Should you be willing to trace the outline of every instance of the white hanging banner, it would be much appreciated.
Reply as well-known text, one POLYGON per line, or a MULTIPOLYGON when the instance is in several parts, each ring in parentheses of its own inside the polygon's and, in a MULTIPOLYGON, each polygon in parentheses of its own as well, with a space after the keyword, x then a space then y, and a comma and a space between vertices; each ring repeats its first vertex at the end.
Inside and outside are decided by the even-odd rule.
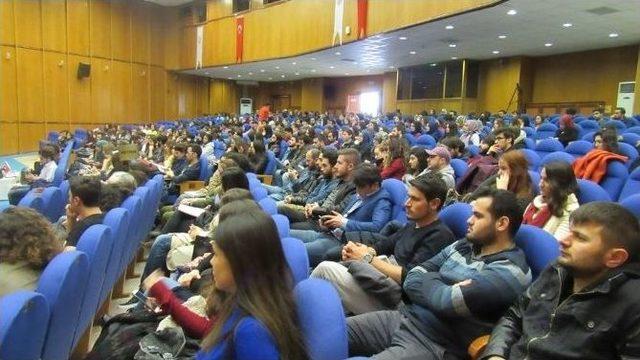
POLYGON ((196 27, 196 52, 195 67, 196 69, 201 68, 202 68, 203 48, 203 26, 201 25, 196 27))
POLYGON ((342 45, 343 24, 344 6, 344 0, 335 0, 334 24, 333 36, 332 41, 332 47, 336 42, 336 35, 339 39, 339 44, 342 45))

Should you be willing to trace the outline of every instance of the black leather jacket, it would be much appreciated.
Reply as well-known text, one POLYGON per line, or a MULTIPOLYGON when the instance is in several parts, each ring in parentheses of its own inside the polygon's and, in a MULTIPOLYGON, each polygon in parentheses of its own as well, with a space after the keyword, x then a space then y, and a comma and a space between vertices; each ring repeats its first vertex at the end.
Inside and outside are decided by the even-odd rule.
POLYGON ((573 282, 567 270, 557 263, 546 269, 497 324, 481 359, 485 359, 495 355, 510 359, 579 359, 583 360, 596 359, 640 359, 640 262, 634 262, 610 271, 604 280, 579 292, 568 296, 560 301, 563 293, 568 294, 573 286, 573 282))

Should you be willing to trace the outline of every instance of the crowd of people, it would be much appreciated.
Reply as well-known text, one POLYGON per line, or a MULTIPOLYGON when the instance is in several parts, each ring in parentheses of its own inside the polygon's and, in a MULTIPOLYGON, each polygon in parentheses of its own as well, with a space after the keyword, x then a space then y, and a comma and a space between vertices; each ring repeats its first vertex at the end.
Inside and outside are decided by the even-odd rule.
MULTIPOLYGON (((481 359, 640 358, 640 279, 640 226, 637 218, 617 203, 597 202, 579 205, 577 179, 590 161, 627 161, 618 151, 616 129, 607 125, 599 109, 590 114, 603 127, 594 136, 594 149, 574 164, 553 161, 542 166, 538 185, 532 179, 524 149, 525 128, 540 128, 548 119, 504 112, 461 115, 453 112, 429 110, 411 117, 398 112, 376 117, 351 114, 337 116, 301 111, 261 112, 257 117, 221 115, 197 120, 126 127, 110 125, 92 130, 67 172, 70 184, 66 214, 53 225, 34 210, 12 206, 0 214, 0 296, 22 289, 34 289, 42 269, 61 251, 74 249, 82 233, 154 175, 163 174, 166 183, 155 227, 148 240, 149 253, 137 294, 121 304, 131 312, 151 313, 163 327, 179 328, 194 347, 184 347, 182 355, 205 359, 304 359, 309 357, 294 303, 293 282, 274 222, 253 199, 247 174, 268 175, 264 189, 290 223, 290 236, 301 240, 306 248, 312 277, 327 280, 338 290, 347 319, 349 353, 380 359, 465 359, 469 344, 482 335, 492 334, 481 359), (557 238, 561 256, 534 279, 523 250, 515 246, 514 238, 522 223, 537 227, 557 238), (467 220, 468 232, 459 240, 439 217, 440 210, 455 202, 469 202, 473 213, 467 220), (203 165, 213 170, 203 189, 181 192, 180 185, 200 178, 203 165), (406 203, 398 204, 382 182, 391 179, 407 189, 406 203), (467 163, 466 173, 457 176, 451 164, 454 158, 467 163), (139 154, 131 159, 118 150, 135 143, 139 154), (433 146, 413 145, 426 134, 434 141, 433 146), (167 314, 173 324, 164 324, 167 314)), ((43 145, 36 169, 25 172, 25 183, 11 191, 12 205, 30 190, 48 186, 56 167, 56 156, 69 138, 65 133, 58 142, 43 145)), ((559 119, 558 140, 566 144, 577 139, 573 110, 569 110, 559 119)), ((88 358, 109 358, 109 352, 123 337, 103 335, 88 358)), ((624 108, 611 116, 626 123, 624 108)))

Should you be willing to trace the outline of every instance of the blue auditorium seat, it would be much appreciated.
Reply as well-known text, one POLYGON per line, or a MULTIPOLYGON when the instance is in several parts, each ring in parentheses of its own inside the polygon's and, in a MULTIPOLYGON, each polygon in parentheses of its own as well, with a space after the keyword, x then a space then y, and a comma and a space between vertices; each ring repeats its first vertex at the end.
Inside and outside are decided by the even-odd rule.
POLYGON ((30 208, 35 210, 42 214, 43 212, 43 201, 39 194, 35 193, 35 191, 31 189, 19 202, 17 206, 30 208))
POLYGON ((30 291, 17 291, 0 298, 0 359, 10 359, 21 360, 40 359, 44 343, 50 315, 49 307, 43 295, 30 291))
POLYGON ((144 211, 142 200, 139 196, 132 194, 122 203, 121 207, 127 209, 128 213, 129 213, 130 225, 127 232, 127 242, 126 246, 123 250, 123 257, 121 262, 124 266, 126 268, 134 256, 136 251, 142 240, 140 236, 142 232, 141 228, 143 224, 139 221, 143 216, 142 212, 144 211))
POLYGON ((255 201, 259 201, 267 197, 268 197, 268 193, 266 189, 260 185, 255 185, 257 186, 250 187, 250 191, 255 201))
POLYGON ((558 129, 558 127, 552 123, 548 122, 550 123, 544 123, 540 125, 536 131, 536 140, 541 140, 554 137, 558 129))
POLYGON ((208 162, 208 158, 206 156, 202 156, 199 158, 200 168, 200 172, 199 179, 200 181, 204 181, 206 183, 208 182, 213 173, 212 169, 210 167, 208 162))
POLYGON ((43 214, 54 224, 65 212, 65 208, 68 198, 68 194, 63 194, 58 187, 51 186, 44 189, 40 195, 42 199, 43 203, 43 214))
POLYGON ((535 149, 536 143, 534 139, 532 138, 528 138, 528 137, 523 140, 526 149, 536 150, 535 149))
POLYGON ((580 125, 584 131, 586 133, 599 131, 600 127, 597 121, 593 120, 585 120, 581 122, 580 121, 580 125))
POLYGON ((539 194, 539 190, 540 174, 538 171, 529 170, 529 175, 532 182, 532 184, 533 190, 536 195, 539 194))
POLYGON ((103 224, 110 227, 113 245, 109 256, 109 260, 105 275, 104 284, 101 291, 100 301, 104 301, 107 297, 111 289, 114 285, 122 272, 127 265, 123 263, 123 256, 128 244, 128 230, 130 221, 128 209, 119 207, 110 210, 105 216, 103 220, 103 224))
POLYGON ((425 147, 428 149, 432 149, 436 146, 436 142, 434 138, 430 135, 426 134, 423 134, 417 138, 415 144, 418 145, 425 147))
POLYGON ((624 199, 635 194, 640 194, 640 168, 637 168, 629 175, 622 189, 618 198, 619 201, 624 199))
POLYGON ((472 216, 472 208, 470 204, 461 202, 458 202, 442 208, 439 214, 439 218, 453 233, 456 239, 460 239, 466 236, 468 226, 467 221, 472 216))
POLYGON ((596 132, 594 131, 590 132, 588 132, 584 134, 581 138, 581 140, 587 141, 589 142, 593 142, 596 132))
POLYGON ((475 145, 471 145, 467 147, 467 151, 468 151, 470 156, 473 157, 479 155, 480 151, 480 148, 477 146, 475 145))
POLYGON ((541 161, 541 157, 538 155, 536 151, 528 149, 522 149, 519 151, 522 151, 527 159, 529 169, 534 171, 538 170, 541 161))
POLYGON ((534 128, 530 127, 523 127, 522 130, 525 131, 527 138, 534 138, 535 136, 536 131, 534 128))
POLYGON ((615 127, 618 133, 622 133, 625 132, 626 128, 627 128, 623 121, 617 120, 610 120, 605 123, 606 128, 611 126, 615 127))
POLYGON ((68 203, 69 193, 69 186, 70 188, 69 182, 68 180, 64 180, 59 184, 59 188, 62 194, 63 194, 65 205, 68 203))
POLYGON ((410 133, 407 133, 403 135, 410 147, 416 146, 415 145, 417 144, 417 140, 415 136, 414 135, 410 133))
POLYGON ((397 220, 404 224, 407 222, 406 213, 404 205, 406 201, 407 197, 407 189, 403 182, 399 180, 395 179, 386 179, 382 181, 381 187, 391 195, 392 205, 392 220, 397 220))
POLYGON ((463 176, 467 171, 468 167, 467 163, 463 160, 455 158, 451 160, 450 165, 451 165, 454 171, 455 178, 456 180, 463 176))
POLYGON ((627 128, 624 133, 632 133, 640 135, 640 126, 632 126, 634 127, 627 128))
POLYGON ((574 163, 576 159, 571 155, 563 151, 559 151, 548 154, 541 160, 540 167, 541 168, 545 165, 552 162, 565 162, 569 164, 573 164, 574 163))
POLYGON ((578 192, 576 195, 578 199, 579 204, 583 205, 584 204, 595 201, 612 201, 609 193, 596 183, 592 181, 583 179, 577 179, 578 187, 578 192))
POLYGON ((264 174, 267 175, 273 175, 275 172, 277 164, 277 160, 273 151, 269 150, 266 152, 267 158, 267 165, 266 165, 264 174))
POLYGON ((640 194, 637 193, 628 197, 627 197, 621 201, 620 202, 620 206, 621 205, 633 213, 636 217, 640 219, 640 194))
POLYGON ((279 214, 274 214, 276 215, 271 215, 271 216, 274 221, 281 239, 289 236, 290 226, 289 220, 286 216, 279 214))
POLYGON ((561 142, 556 139, 548 138, 550 139, 545 139, 541 140, 536 144, 536 148, 535 150, 541 159, 542 158, 550 153, 558 151, 564 151, 564 147, 561 142))
POLYGON ((75 332, 78 325, 83 295, 85 293, 89 274, 89 267, 87 255, 79 250, 62 253, 53 258, 41 274, 36 291, 44 296, 49 305, 50 313, 50 319, 41 359, 67 359, 71 351, 75 332))
POLYGON ((622 134, 621 133, 622 138, 622 142, 626 143, 634 147, 640 142, 640 135, 631 132, 627 132, 622 134))
POLYGON ((268 196, 258 201, 258 203, 262 209, 263 210, 269 215, 273 215, 277 214, 277 205, 275 201, 269 197, 268 196))
POLYGON ((329 282, 319 279, 306 279, 297 284, 294 290, 299 320, 307 347, 310 360, 342 360, 348 358, 348 344, 346 322, 342 305, 338 294, 334 287, 329 282))
POLYGON ((76 249, 85 253, 88 257, 89 271, 88 270, 89 279, 87 285, 83 294, 76 294, 83 298, 78 323, 73 342, 73 347, 75 347, 83 333, 92 322, 94 316, 100 304, 103 284, 104 284, 111 253, 113 249, 113 238, 110 227, 102 224, 96 224, 86 229, 79 239, 76 249))
POLYGON ((626 163, 627 167, 637 159, 639 155, 638 152, 635 147, 629 144, 623 142, 619 142, 621 143, 618 143, 619 149, 619 153, 625 156, 629 159, 626 163))
POLYGON ((281 241, 285 257, 292 273, 292 277, 294 285, 308 278, 309 276, 309 260, 306 248, 301 240, 290 237, 283 237, 281 241))
POLYGON ((568 144, 564 152, 566 152, 577 158, 581 157, 585 155, 594 148, 593 143, 588 141, 582 140, 577 140, 579 141, 574 141, 568 144))
POLYGON ((551 263, 560 255, 560 249, 558 241, 555 237, 543 229, 530 225, 522 224, 515 237, 515 244, 524 251, 527 262, 531 270, 534 279, 551 263))
POLYGON ((624 185, 628 177, 628 170, 627 166, 623 163, 618 161, 610 161, 607 166, 607 171, 605 177, 601 180, 599 184, 604 190, 608 192, 612 200, 617 200, 624 185))

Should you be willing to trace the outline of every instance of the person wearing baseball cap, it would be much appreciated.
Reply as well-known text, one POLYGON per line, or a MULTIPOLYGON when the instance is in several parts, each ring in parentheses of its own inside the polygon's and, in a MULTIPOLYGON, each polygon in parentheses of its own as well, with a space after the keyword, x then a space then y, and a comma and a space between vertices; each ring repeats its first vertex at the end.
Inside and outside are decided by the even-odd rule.
POLYGON ((427 149, 426 151, 428 155, 428 167, 424 173, 434 173, 440 176, 446 184, 448 189, 455 188, 455 180, 454 171, 450 164, 451 159, 451 155, 448 149, 443 146, 437 146, 431 150, 427 149))

